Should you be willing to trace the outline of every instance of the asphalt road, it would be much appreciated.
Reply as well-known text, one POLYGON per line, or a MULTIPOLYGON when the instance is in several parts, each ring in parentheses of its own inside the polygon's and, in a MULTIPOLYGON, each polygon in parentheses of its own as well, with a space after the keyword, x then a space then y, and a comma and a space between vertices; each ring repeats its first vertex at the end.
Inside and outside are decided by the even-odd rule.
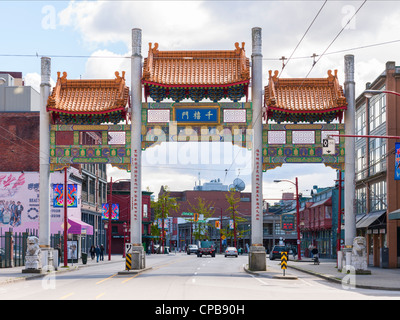
MULTIPOLYGON (((214 258, 207 256, 198 259, 195 255, 177 254, 175 255, 154 255, 146 257, 146 264, 153 269, 137 275, 118 275, 118 271, 123 271, 124 265, 120 263, 111 263, 87 267, 78 270, 45 277, 45 278, 26 281, 0 286, 0 300, 136 300, 182 301, 187 300, 285 300, 354 299, 384 299, 399 298, 398 293, 387 291, 365 290, 345 290, 341 286, 316 277, 292 270, 287 270, 290 274, 298 276, 298 280, 282 280, 269 277, 259 277, 246 273, 243 269, 243 265, 249 261, 247 256, 225 258, 218 255, 214 258)), ((279 270, 278 262, 267 260, 269 270, 279 270)))

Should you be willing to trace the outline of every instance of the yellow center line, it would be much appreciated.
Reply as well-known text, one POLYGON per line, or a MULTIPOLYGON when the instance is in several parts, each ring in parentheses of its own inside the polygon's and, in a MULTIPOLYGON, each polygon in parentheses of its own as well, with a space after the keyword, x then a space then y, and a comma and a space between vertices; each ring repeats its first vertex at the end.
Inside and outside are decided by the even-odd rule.
POLYGON ((110 279, 116 276, 117 274, 117 273, 109 277, 97 282, 96 285, 97 285, 110 279))
POLYGON ((60 300, 62 300, 66 299, 71 296, 74 295, 74 292, 72 292, 60 298, 60 300))
MULTIPOLYGON (((175 261, 161 265, 153 267, 152 270, 157 270, 163 267, 165 267, 179 262, 183 260, 187 260, 189 258, 187 257, 183 258, 182 258, 176 261, 175 261)), ((120 282, 123 284, 139 276, 141 274, 139 273, 134 276, 124 280, 124 281, 120 282)))
POLYGON ((100 294, 95 297, 96 300, 99 299, 104 295, 105 295, 105 292, 104 292, 100 294))
POLYGON ((139 273, 134 276, 124 280, 125 281, 120 282, 123 284, 131 280, 132 279, 133 279, 140 275, 139 273))

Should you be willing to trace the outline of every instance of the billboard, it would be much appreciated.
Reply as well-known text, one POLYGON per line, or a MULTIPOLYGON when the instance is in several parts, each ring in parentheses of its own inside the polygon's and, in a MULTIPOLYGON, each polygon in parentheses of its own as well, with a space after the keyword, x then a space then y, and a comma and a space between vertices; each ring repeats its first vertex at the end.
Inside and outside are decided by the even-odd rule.
MULTIPOLYGON (((28 229, 39 229, 39 172, 0 172, 0 229, 2 234, 12 228, 14 232, 24 232, 28 229)), ((51 233, 55 234, 63 231, 62 227, 64 218, 63 208, 59 206, 60 202, 59 196, 60 190, 59 185, 64 183, 64 173, 55 172, 50 174, 51 186, 50 204, 51 226, 51 233)), ((80 198, 81 194, 81 185, 70 184, 71 188, 69 193, 68 202, 73 206, 68 205, 68 217, 81 218, 80 198)), ((78 175, 79 171, 72 168, 68 170, 75 173, 73 175, 78 175)))

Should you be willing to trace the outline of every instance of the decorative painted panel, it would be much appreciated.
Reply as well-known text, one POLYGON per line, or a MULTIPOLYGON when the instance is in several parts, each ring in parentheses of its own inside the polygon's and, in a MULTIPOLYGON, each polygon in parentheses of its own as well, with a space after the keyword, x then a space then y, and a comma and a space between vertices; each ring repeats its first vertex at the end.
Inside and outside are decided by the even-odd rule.
POLYGON ((220 103, 143 103, 142 108, 142 150, 164 141, 220 141, 231 142, 236 145, 243 147, 251 148, 251 132, 247 130, 251 125, 252 119, 252 107, 251 103, 234 102, 220 103))
POLYGON ((332 134, 344 134, 344 124, 327 124, 268 124, 263 126, 263 170, 265 171, 280 166, 285 163, 323 163, 327 166, 337 169, 344 169, 344 157, 345 153, 344 142, 344 137, 337 137, 336 142, 335 155, 324 155, 322 151, 322 139, 332 134))
POLYGON ((101 164, 111 164, 130 171, 131 137, 130 125, 71 125, 52 125, 50 128, 50 167, 51 171, 59 170, 67 165, 76 164, 94 163, 101 164), (69 141, 71 144, 61 144, 69 141), (58 136, 65 138, 57 139, 58 136))

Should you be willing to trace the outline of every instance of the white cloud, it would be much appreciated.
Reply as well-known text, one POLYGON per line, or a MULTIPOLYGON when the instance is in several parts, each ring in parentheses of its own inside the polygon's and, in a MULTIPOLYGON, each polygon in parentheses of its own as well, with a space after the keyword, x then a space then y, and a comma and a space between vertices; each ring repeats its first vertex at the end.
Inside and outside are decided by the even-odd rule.
MULTIPOLYGON (((39 93, 40 93, 41 75, 37 73, 27 73, 24 78, 24 85, 26 86, 30 86, 34 89, 39 93)), ((56 83, 53 79, 50 79, 50 83, 52 87, 54 87, 56 83)))
POLYGON ((122 55, 117 54, 112 52, 108 50, 96 50, 86 62, 86 67, 84 75, 84 78, 89 79, 101 79, 108 78, 110 79, 115 78, 115 72, 118 71, 122 76, 122 71, 126 72, 125 80, 126 79, 130 78, 130 73, 131 63, 129 58, 130 54, 122 55))

